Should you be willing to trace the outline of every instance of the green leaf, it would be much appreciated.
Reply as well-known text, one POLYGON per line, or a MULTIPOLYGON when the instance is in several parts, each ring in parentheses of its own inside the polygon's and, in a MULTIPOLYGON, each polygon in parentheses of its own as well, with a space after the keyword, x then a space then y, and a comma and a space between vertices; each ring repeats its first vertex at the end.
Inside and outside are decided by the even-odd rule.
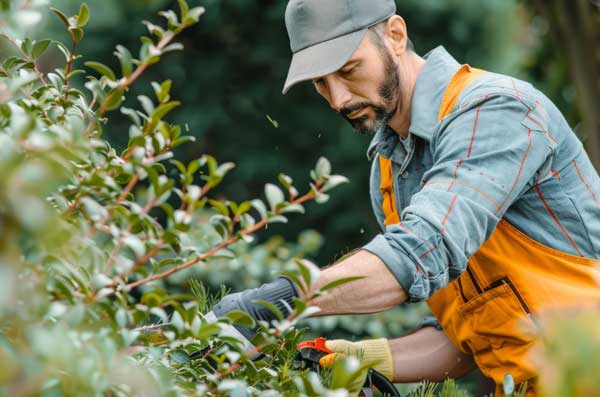
POLYGON ((86 3, 82 3, 80 7, 78 16, 77 17, 77 26, 81 28, 82 27, 83 27, 88 23, 89 19, 89 9, 86 3))
POLYGON ((21 46, 21 50, 28 56, 32 55, 31 54, 32 47, 32 43, 30 39, 29 38, 25 38, 22 42, 20 48, 21 46))
POLYGON ((183 350, 175 350, 170 353, 170 358, 175 364, 180 365, 184 364, 190 360, 190 358, 188 354, 183 350))
POLYGON ((168 45, 162 49, 162 54, 169 52, 176 51, 180 51, 184 49, 184 48, 183 44, 179 43, 173 43, 168 45))
POLYGON ((278 179, 279 181, 286 190, 289 190, 292 186, 293 181, 292 178, 285 174, 281 173, 278 175, 278 179))
POLYGON ((229 216, 229 210, 227 206, 223 203, 217 200, 212 200, 211 198, 208 202, 216 211, 225 216, 229 216))
POLYGON ((182 331, 185 327, 185 323, 181 315, 178 311, 174 311, 171 318, 171 322, 175 327, 178 331, 182 331))
POLYGON ((315 174, 316 172, 317 179, 324 177, 329 176, 331 172, 331 165, 329 161, 324 157, 320 157, 317 162, 315 169, 315 174))
POLYGON ((244 214, 249 211, 252 207, 252 205, 250 201, 245 201, 241 203, 240 203, 235 213, 236 215, 240 215, 244 214))
POLYGON ((347 277, 338 279, 331 282, 327 284, 320 288, 320 291, 326 291, 335 287, 354 281, 366 278, 366 276, 354 276, 350 277, 347 277))
POLYGON ((279 128, 279 124, 276 120, 272 119, 267 113, 266 117, 271 124, 276 128, 279 128))
POLYGON ((311 287, 314 283, 320 276, 320 269, 313 263, 307 260, 297 259, 294 262, 300 273, 302 277, 307 288, 311 287))
POLYGON ((288 221, 288 220, 285 216, 281 215, 276 215, 268 218, 268 222, 269 224, 274 223, 287 223, 288 221))
POLYGON ((320 204, 327 202, 329 199, 329 195, 326 194, 322 192, 318 189, 312 183, 310 184, 311 188, 311 192, 315 195, 315 201, 320 204))
POLYGON ((112 279, 105 274, 103 273, 99 273, 95 275, 94 276, 92 282, 94 289, 98 290, 107 286, 109 286, 113 283, 112 279))
POLYGON ((118 309, 115 315, 115 319, 120 328, 125 328, 127 325, 129 321, 129 316, 127 310, 126 310, 122 308, 118 309))
POLYGON ((161 103, 168 101, 170 96, 169 95, 170 90, 172 85, 172 81, 170 80, 165 80, 164 82, 159 85, 158 83, 154 82, 151 83, 158 101, 161 103))
POLYGON ((304 283, 301 282, 300 279, 296 273, 292 271, 282 271, 280 274, 290 279, 295 285, 296 286, 301 289, 301 291, 305 294, 308 292, 304 283))
POLYGON ((219 258, 234 259, 237 257, 236 256, 234 252, 228 249, 222 248, 211 256, 211 258, 219 258))
POLYGON ((175 148, 187 142, 193 142, 197 139, 193 136, 184 136, 179 138, 178 138, 173 141, 171 147, 175 148))
POLYGON ((210 323, 204 322, 206 323, 203 323, 199 330, 197 334, 195 335, 197 339, 202 340, 206 340, 215 335, 219 333, 221 329, 219 325, 215 323, 210 323))
POLYGON ((146 249, 144 243, 137 237, 133 235, 132 235, 125 237, 123 240, 123 244, 129 247, 134 253, 136 257, 136 258, 140 258, 146 253, 146 249))
POLYGON ((254 303, 258 304, 266 308, 274 314, 279 321, 285 320, 283 314, 277 306, 276 306, 272 303, 268 301, 262 300, 255 300, 254 303))
POLYGON ((235 168, 235 164, 231 162, 227 162, 218 166, 214 173, 217 177, 222 178, 231 170, 235 168))
POLYGON ((176 30, 179 24, 177 16, 174 11, 170 10, 166 10, 168 11, 160 11, 158 14, 164 17, 167 21, 167 23, 169 30, 176 30))
POLYGON ((130 119, 134 122, 137 127, 141 126, 141 121, 140 117, 137 112, 134 109, 123 107, 122 106, 120 110, 122 114, 129 116, 130 119))
POLYGON ((328 177, 326 182, 323 186, 323 191, 328 191, 336 187, 341 184, 345 183, 349 183, 349 179, 343 176, 339 175, 332 175, 328 177))
POLYGON ((229 319, 233 324, 239 325, 250 328, 254 328, 256 325, 254 319, 247 313, 243 311, 239 310, 233 310, 228 312, 224 317, 229 319))
POLYGON ((160 105, 152 112, 151 117, 154 122, 156 122, 160 120, 169 112, 176 107, 180 106, 181 103, 178 101, 173 101, 171 102, 165 103, 160 105))
POLYGON ((92 61, 88 61, 84 63, 84 65, 92 69, 93 69, 102 75, 113 81, 116 81, 116 77, 113 71, 107 66, 99 62, 92 61))
POLYGON ((36 41, 33 47, 31 52, 31 56, 35 59, 39 58, 44 52, 47 48, 51 42, 52 41, 48 39, 44 39, 42 40, 36 41))
POLYGON ((281 189, 277 186, 268 182, 265 186, 265 195, 272 211, 276 211, 275 210, 278 204, 284 201, 284 195, 281 189))
POLYGON ((71 26, 70 25, 70 24, 66 15, 56 8, 50 7, 50 8, 61 20, 65 25, 67 27, 71 26))
POLYGON ((182 19, 186 17, 189 11, 189 7, 186 1, 184 0, 178 0, 178 3, 180 10, 181 17, 182 19))
POLYGON ((84 36, 84 31, 80 28, 76 27, 73 27, 69 28, 70 33, 71 32, 73 40, 77 43, 81 41, 82 40, 84 36))
POLYGON ((306 212, 305 211, 304 207, 300 204, 290 204, 281 209, 280 213, 292 213, 292 212, 304 214, 306 212))
POLYGON ((198 22, 199 21, 199 17, 205 12, 205 8, 203 7, 194 7, 188 11, 187 16, 183 19, 183 23, 185 26, 189 26, 198 22))
POLYGON ((70 52, 68 48, 63 44, 62 43, 57 41, 52 41, 63 54, 65 58, 65 61, 68 61, 70 58, 70 52))
POLYGON ((117 45, 115 53, 120 62, 122 75, 125 77, 129 77, 133 70, 133 60, 131 52, 125 47, 121 45, 117 45))
POLYGON ((154 110, 154 105, 152 101, 147 96, 141 95, 136 98, 138 99, 147 115, 151 115, 154 110))
POLYGON ((106 110, 112 110, 118 108, 122 102, 123 98, 123 91, 120 89, 116 88, 109 91, 105 100, 106 101, 106 105, 105 106, 106 110))
POLYGON ((267 218, 268 214, 267 213, 267 209, 263 201, 259 199, 255 199, 250 201, 253 208, 255 208, 258 212, 261 218, 262 219, 267 218))

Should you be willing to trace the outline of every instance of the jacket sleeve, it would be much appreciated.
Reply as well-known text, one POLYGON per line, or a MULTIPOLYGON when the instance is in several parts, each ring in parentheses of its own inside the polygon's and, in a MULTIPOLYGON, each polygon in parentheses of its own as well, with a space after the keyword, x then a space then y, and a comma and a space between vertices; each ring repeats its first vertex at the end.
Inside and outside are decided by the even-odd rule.
POLYGON ((438 124, 430 145, 434 162, 432 167, 423 176, 420 189, 401 212, 401 223, 387 226, 385 233, 378 235, 362 248, 378 256, 389 268, 413 302, 425 299, 457 277, 466 269, 467 261, 490 236, 507 209, 527 189, 532 187, 539 175, 546 175, 555 145, 545 128, 536 109, 531 109, 517 98, 505 94, 475 100, 449 115, 438 124))

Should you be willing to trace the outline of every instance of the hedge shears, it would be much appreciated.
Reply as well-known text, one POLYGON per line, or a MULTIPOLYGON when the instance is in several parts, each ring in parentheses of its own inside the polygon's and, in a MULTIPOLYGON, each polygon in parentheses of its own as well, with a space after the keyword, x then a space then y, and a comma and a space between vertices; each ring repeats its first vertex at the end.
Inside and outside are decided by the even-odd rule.
MULTIPOLYGON (((321 368, 320 359, 334 352, 326 347, 326 338, 320 337, 313 340, 302 342, 298 344, 297 349, 298 350, 295 361, 296 366, 301 369, 307 368, 318 373, 321 368)), ((373 369, 369 369, 367 375, 366 380, 358 396, 369 397, 373 397, 376 390, 382 395, 396 397, 402 397, 395 387, 384 375, 373 369)))

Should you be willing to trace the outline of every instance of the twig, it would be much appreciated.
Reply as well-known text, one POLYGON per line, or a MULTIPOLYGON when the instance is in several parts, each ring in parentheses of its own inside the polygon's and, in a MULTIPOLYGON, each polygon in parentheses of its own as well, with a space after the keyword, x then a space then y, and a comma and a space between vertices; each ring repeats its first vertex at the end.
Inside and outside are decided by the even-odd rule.
MULTIPOLYGON (((144 284, 160 279, 164 278, 174 273, 190 267, 199 262, 201 262, 214 255, 222 249, 227 247, 239 241, 243 235, 248 235, 254 233, 268 224, 268 219, 263 219, 255 224, 255 225, 239 232, 239 235, 233 236, 214 247, 202 255, 174 267, 161 273, 158 273, 153 275, 128 284, 124 287, 128 290, 130 290, 144 284)), ((310 192, 290 203, 291 204, 301 204, 315 197, 314 193, 310 192)), ((102 297, 113 295, 117 291, 113 289, 112 291, 103 291, 102 297)), ((275 215, 279 215, 281 211, 275 211, 275 215)), ((317 184, 317 189, 319 188, 320 184, 317 184)))

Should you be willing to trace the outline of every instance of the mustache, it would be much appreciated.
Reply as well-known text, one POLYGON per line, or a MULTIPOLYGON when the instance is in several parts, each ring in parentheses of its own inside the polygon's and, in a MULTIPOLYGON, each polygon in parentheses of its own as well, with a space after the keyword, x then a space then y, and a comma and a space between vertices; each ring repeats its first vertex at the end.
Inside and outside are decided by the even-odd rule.
POLYGON ((348 115, 358 110, 368 107, 372 107, 375 106, 371 103, 365 102, 358 102, 360 103, 353 104, 343 108, 339 110, 339 113, 343 116, 347 118, 348 115))

